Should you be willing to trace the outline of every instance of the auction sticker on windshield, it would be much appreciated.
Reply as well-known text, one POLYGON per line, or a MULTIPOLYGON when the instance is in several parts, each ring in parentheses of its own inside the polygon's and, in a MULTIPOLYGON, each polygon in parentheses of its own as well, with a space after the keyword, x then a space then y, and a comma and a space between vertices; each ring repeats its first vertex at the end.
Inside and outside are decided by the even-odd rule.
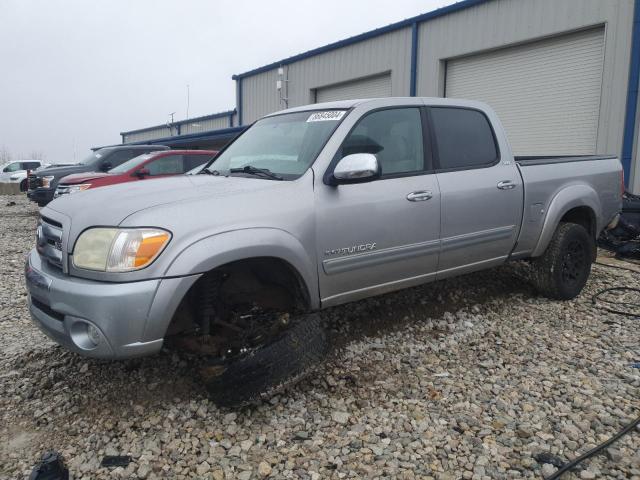
POLYGON ((324 111, 316 112, 310 115, 306 122, 329 121, 336 121, 341 119, 347 111, 341 110, 333 110, 329 111, 324 111))

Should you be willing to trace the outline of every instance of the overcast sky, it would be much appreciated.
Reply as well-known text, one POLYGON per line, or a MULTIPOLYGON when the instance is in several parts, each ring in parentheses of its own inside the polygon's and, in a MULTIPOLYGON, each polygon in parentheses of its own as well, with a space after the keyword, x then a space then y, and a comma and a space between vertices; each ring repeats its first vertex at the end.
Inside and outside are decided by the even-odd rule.
POLYGON ((0 147, 9 150, 15 158, 37 151, 43 152, 46 160, 57 163, 83 159, 90 147, 121 142, 119 132, 167 122, 169 112, 176 112, 175 120, 186 117, 186 84, 190 85, 190 118, 235 108, 235 86, 231 76, 313 48, 450 4, 452 0, 304 0, 173 0, 0 0, 0 147))

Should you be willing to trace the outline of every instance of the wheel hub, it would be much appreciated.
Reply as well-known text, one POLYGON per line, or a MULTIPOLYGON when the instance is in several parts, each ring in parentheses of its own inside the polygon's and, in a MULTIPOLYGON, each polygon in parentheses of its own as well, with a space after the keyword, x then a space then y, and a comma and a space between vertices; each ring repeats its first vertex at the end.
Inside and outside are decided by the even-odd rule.
POLYGON ((569 283, 575 283, 579 281, 584 271, 584 267, 586 263, 586 250, 584 246, 581 242, 575 240, 568 243, 562 263, 562 281, 569 283))

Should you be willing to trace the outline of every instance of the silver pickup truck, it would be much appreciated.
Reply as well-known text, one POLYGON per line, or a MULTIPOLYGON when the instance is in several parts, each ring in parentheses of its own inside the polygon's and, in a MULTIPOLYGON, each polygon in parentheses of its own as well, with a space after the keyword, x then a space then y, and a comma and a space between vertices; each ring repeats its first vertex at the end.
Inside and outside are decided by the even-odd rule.
POLYGON ((532 280, 540 293, 554 299, 571 299, 580 293, 589 276, 597 235, 618 217, 623 187, 621 163, 613 156, 514 158, 499 118, 485 103, 435 98, 388 98, 327 103, 286 110, 260 119, 232 143, 198 175, 118 185, 57 199, 41 210, 35 249, 30 252, 25 266, 30 310, 35 323, 55 341, 84 356, 115 359, 155 354, 167 341, 207 353, 203 378, 212 395, 222 402, 245 397, 304 370, 324 353, 323 336, 316 310, 522 259, 531 259, 532 280))

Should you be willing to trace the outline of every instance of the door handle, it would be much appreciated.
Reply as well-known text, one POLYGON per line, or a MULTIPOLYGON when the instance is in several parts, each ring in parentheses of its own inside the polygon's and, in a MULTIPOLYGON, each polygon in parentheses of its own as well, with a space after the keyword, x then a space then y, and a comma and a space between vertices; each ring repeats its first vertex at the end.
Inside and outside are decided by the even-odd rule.
POLYGON ((517 186, 512 181, 508 180, 504 180, 499 182, 498 181, 497 188, 503 190, 508 190, 513 189, 517 186))
POLYGON ((431 191, 416 191, 408 194, 406 198, 410 201, 414 202, 425 201, 431 199, 433 195, 431 191))

